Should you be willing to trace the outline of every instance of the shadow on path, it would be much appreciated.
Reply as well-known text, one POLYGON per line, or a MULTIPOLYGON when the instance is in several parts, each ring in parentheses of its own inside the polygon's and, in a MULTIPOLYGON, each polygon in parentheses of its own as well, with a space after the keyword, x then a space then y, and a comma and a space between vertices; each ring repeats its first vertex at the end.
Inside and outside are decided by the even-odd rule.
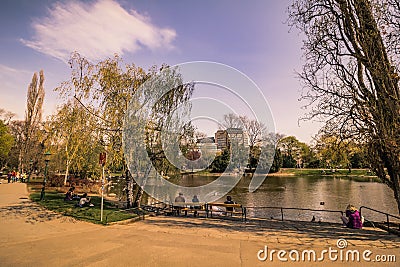
POLYGON ((62 215, 44 208, 35 203, 28 201, 26 201, 19 204, 12 205, 0 208, 0 219, 3 220, 17 219, 21 217, 25 217, 25 222, 32 224, 49 221, 53 220, 60 219, 67 221, 75 222, 75 219, 68 217, 62 215))
POLYGON ((295 237, 317 239, 335 239, 344 238, 349 240, 372 241, 380 241, 385 240, 393 243, 394 246, 400 248, 400 237, 388 233, 380 229, 375 228, 353 229, 346 228, 339 224, 331 223, 317 223, 294 221, 257 220, 251 219, 245 222, 221 219, 197 219, 191 218, 157 217, 157 219, 149 219, 146 223, 166 227, 171 227, 194 228, 194 229, 205 228, 222 229, 230 231, 238 231, 255 235, 265 236, 272 234, 279 235, 279 237, 296 238, 295 237))

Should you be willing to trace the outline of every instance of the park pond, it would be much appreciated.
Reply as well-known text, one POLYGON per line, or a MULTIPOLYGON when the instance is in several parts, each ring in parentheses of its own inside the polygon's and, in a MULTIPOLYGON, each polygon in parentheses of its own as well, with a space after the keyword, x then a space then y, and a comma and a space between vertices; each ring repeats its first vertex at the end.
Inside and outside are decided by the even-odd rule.
MULTIPOLYGON (((302 208, 320 210, 332 210, 343 211, 350 202, 357 207, 364 206, 385 212, 395 215, 398 215, 397 206, 392 191, 384 184, 376 182, 371 178, 366 178, 354 180, 345 177, 325 176, 268 176, 260 187, 254 192, 250 193, 248 189, 249 183, 251 179, 249 176, 244 176, 239 181, 235 187, 229 193, 235 202, 239 203, 248 208, 247 211, 249 217, 281 219, 281 210, 271 207, 296 208, 302 208)), ((340 217, 340 213, 318 211, 288 210, 284 209, 284 218, 288 219, 310 221, 314 215, 316 221, 333 222, 341 222, 340 217)), ((188 174, 177 177, 172 177, 170 181, 179 185, 192 187, 206 184, 215 180, 217 176, 195 175, 188 174)), ((386 221, 386 216, 363 209, 363 214, 367 219, 375 221, 386 221)), ((123 197, 124 180, 115 181, 111 191, 123 197)), ((145 196, 143 201, 149 203, 155 201, 145 196)), ((188 202, 192 197, 186 196, 188 202)))

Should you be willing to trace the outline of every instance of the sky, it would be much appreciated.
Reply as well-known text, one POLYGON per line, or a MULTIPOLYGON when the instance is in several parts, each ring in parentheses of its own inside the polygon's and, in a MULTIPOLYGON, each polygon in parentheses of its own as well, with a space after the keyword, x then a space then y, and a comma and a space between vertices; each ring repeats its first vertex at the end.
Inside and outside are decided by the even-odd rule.
MULTIPOLYGON (((92 0, 88 1, 14 0, 1 0, 0 16, 0 107, 17 114, 16 119, 24 119, 27 89, 34 72, 44 69, 46 94, 44 106, 44 115, 51 115, 63 101, 53 89, 69 78, 72 71, 67 63, 72 51, 77 51, 94 63, 118 53, 126 63, 133 63, 146 69, 153 65, 167 64, 172 65, 195 61, 210 61, 227 65, 241 72, 254 82, 264 95, 268 103, 274 119, 275 131, 285 135, 294 135, 301 141, 309 143, 320 127, 320 123, 298 121, 306 112, 302 107, 308 103, 300 101, 302 86, 296 74, 302 70, 302 36, 286 24, 287 16, 286 10, 291 1, 287 0, 254 0, 250 1, 222 0, 187 1, 183 0, 166 1, 160 0, 92 0)), ((218 101, 225 101, 226 97, 219 89, 209 89, 210 94, 218 101)), ((202 131, 209 133, 215 131, 215 125, 208 126, 204 122, 202 131)))

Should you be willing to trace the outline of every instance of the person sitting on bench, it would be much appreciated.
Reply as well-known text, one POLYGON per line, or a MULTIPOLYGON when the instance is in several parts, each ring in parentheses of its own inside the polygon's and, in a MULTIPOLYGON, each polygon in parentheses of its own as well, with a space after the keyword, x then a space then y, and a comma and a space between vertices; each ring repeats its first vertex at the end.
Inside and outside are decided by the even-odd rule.
MULTIPOLYGON (((233 202, 231 196, 227 196, 226 201, 225 200, 224 204, 235 204, 234 200, 233 202)), ((229 212, 233 212, 234 210, 234 208, 232 207, 226 207, 226 211, 229 212)))
MULTIPOLYGON (((175 202, 180 203, 184 203, 185 201, 185 197, 184 199, 183 193, 180 192, 178 196, 175 198, 175 202)), ((175 210, 176 209, 178 217, 180 214, 181 209, 183 209, 183 207, 181 206, 174 206, 175 210)))
MULTIPOLYGON (((198 197, 196 196, 198 195, 194 195, 192 199, 192 203, 198 203, 199 201, 198 197)), ((201 209, 201 206, 192 206, 191 209, 197 209, 201 209)), ((194 217, 196 217, 198 213, 197 210, 195 210, 194 213, 194 217)))

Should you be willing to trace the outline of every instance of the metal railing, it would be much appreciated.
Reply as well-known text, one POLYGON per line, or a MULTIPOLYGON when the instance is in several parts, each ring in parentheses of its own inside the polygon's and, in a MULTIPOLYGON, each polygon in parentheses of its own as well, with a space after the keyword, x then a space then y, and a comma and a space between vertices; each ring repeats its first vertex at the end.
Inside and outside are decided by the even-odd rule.
POLYGON ((342 211, 336 210, 324 210, 316 209, 302 208, 284 207, 269 206, 257 207, 253 207, 249 206, 245 208, 248 209, 275 209, 280 211, 281 222, 282 221, 284 221, 284 211, 287 210, 307 211, 318 212, 323 212, 338 213, 342 215, 343 213, 342 211))
MULTIPOLYGON (((400 220, 400 217, 395 215, 394 215, 384 212, 371 208, 365 206, 361 206, 359 210, 360 210, 360 216, 362 216, 362 209, 366 209, 377 213, 382 214, 386 216, 386 222, 387 226, 386 229, 390 234, 390 219, 388 218, 392 217, 400 220)), ((400 223, 399 226, 398 231, 400 231, 400 223)))
MULTIPOLYGON (((341 215, 343 215, 343 211, 339 210, 331 210, 323 209, 325 210, 318 209, 300 208, 288 207, 266 206, 259 207, 257 206, 248 206, 244 207, 243 205, 242 209, 244 210, 244 221, 246 221, 248 217, 248 210, 271 209, 280 210, 280 220, 283 221, 285 220, 285 215, 284 211, 286 210, 305 211, 318 212, 337 213, 341 215)), ((382 214, 386 216, 386 222, 387 226, 386 229, 390 234, 390 217, 395 218, 400 220, 400 216, 398 216, 384 212, 371 208, 365 206, 361 206, 359 209, 360 213, 360 216, 362 216, 362 209, 366 209, 375 212, 382 214)), ((163 202, 158 202, 160 203, 151 203, 154 204, 159 204, 163 202)), ((373 226, 374 226, 373 222, 369 221, 373 226)), ((399 229, 398 229, 400 232, 400 225, 399 223, 399 229)), ((150 206, 154 206, 152 205, 147 205, 150 206)))

